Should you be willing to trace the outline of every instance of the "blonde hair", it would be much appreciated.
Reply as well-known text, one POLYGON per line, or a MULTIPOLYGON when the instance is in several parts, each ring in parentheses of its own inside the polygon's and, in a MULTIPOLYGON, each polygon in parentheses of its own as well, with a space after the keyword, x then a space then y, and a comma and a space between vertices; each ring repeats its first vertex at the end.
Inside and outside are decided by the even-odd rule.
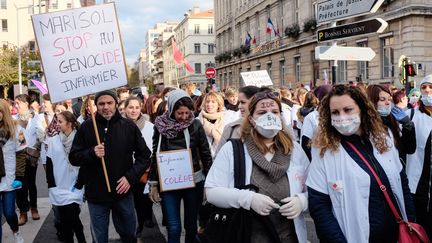
POLYGON ((9 102, 3 99, 0 99, 0 112, 1 112, 3 116, 2 121, 0 127, 4 128, 6 131, 8 137, 15 137, 16 124, 15 123, 12 117, 10 110, 10 106, 9 102))
POLYGON ((226 89, 225 93, 225 97, 228 98, 229 96, 238 95, 239 93, 238 89, 237 89, 233 87, 230 87, 226 89))
POLYGON ((213 91, 210 91, 210 92, 206 94, 204 98, 201 106, 201 110, 205 110, 203 111, 208 112, 205 109, 205 105, 207 101, 207 100, 212 99, 216 101, 218 105, 218 109, 217 112, 221 112, 223 110, 224 106, 224 101, 222 97, 222 96, 217 93, 213 91))
POLYGON ((193 83, 187 83, 185 87, 185 91, 187 92, 189 96, 192 96, 193 95, 193 91, 197 90, 196 89, 196 85, 193 83))
POLYGON ((87 117, 87 113, 86 109, 88 108, 90 104, 90 100, 91 100, 95 101, 94 100, 95 97, 93 96, 90 96, 86 97, 81 107, 80 114, 83 118, 86 118, 87 117))

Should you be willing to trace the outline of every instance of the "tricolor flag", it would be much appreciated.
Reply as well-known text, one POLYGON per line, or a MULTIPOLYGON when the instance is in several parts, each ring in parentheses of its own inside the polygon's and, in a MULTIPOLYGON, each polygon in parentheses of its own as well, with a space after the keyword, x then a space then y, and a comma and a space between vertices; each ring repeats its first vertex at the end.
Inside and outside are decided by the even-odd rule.
POLYGON ((252 44, 256 45, 256 37, 254 36, 252 40, 252 44))
POLYGON ((274 26, 270 18, 268 18, 267 26, 266 28, 266 32, 269 34, 271 34, 272 30, 274 30, 274 26))
POLYGON ((182 54, 178 49, 176 45, 176 43, 174 39, 172 39, 173 54, 173 58, 176 64, 183 64, 187 70, 187 71, 192 73, 195 72, 194 70, 184 58, 182 54))
POLYGON ((250 34, 249 33, 248 31, 247 33, 247 37, 246 35, 245 43, 246 47, 249 47, 251 44, 252 38, 250 34))

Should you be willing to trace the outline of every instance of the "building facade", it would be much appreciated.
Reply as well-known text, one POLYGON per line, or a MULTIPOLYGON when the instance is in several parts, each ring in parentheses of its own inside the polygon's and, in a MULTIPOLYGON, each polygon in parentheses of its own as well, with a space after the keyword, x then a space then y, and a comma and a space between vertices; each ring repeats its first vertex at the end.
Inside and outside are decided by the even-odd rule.
POLYGON ((206 68, 210 66, 215 66, 215 59, 216 47, 214 42, 215 40, 215 36, 214 17, 213 10, 201 11, 199 7, 194 7, 186 13, 184 18, 175 29, 175 39, 178 48, 183 55, 185 59, 195 71, 192 73, 188 72, 183 65, 174 65, 176 78, 175 79, 176 83, 180 86, 190 82, 195 83, 199 87, 203 89, 206 85, 207 81, 204 74, 206 68))
POLYGON ((138 74, 140 83, 143 83, 145 79, 144 73, 148 73, 148 70, 145 70, 148 68, 147 63, 147 52, 146 48, 142 48, 141 50, 140 48, 140 53, 138 59, 138 74))
POLYGON ((31 15, 41 13, 57 11, 81 6, 80 0, 41 0, 37 1, 33 0, 16 1, 12 0, 0 0, 0 19, 1 23, 0 38, 0 43, 2 47, 9 47, 13 48, 18 46, 35 50, 36 48, 36 44, 31 19, 31 15), (19 31, 19 37, 18 34, 18 29, 19 31))
POLYGON ((146 34, 145 41, 145 48, 147 51, 147 58, 146 62, 147 67, 143 75, 147 78, 152 76, 155 71, 155 63, 154 51, 156 50, 156 46, 154 46, 155 40, 160 38, 161 35, 162 38, 168 39, 173 33, 175 27, 177 26, 178 22, 174 21, 167 21, 163 23, 159 23, 155 24, 154 28, 148 30, 146 34))
MULTIPOLYGON (((216 45, 217 83, 221 88, 232 86, 238 87, 242 85, 241 72, 260 70, 267 70, 275 86, 295 87, 301 84, 322 83, 326 79, 331 79, 331 62, 315 59, 315 47, 331 45, 327 42, 317 43, 316 30, 329 27, 330 24, 316 25, 317 0, 215 0, 216 45), (270 33, 266 32, 266 26, 269 18, 273 24, 274 28, 270 33), (251 40, 249 44, 245 43, 249 32, 251 40), (279 29, 279 35, 275 34, 279 29)), ((360 81, 370 83, 390 83, 399 84, 400 75, 399 59, 403 54, 418 64, 418 74, 415 80, 420 80, 426 75, 432 73, 432 2, 425 0, 386 0, 376 13, 336 22, 338 25, 351 23, 379 17, 388 22, 388 28, 381 34, 371 34, 338 40, 337 44, 341 46, 371 47, 377 55, 370 62, 344 61, 338 61, 338 67, 336 77, 338 83, 345 83, 351 81, 360 81)))

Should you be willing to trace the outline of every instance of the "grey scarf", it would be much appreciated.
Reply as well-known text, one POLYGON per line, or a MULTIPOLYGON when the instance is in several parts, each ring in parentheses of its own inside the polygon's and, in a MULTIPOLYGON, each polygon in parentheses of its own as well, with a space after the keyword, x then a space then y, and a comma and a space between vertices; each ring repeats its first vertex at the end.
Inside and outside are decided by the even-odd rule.
POLYGON ((74 139, 76 132, 75 128, 67 137, 63 132, 60 132, 60 138, 64 148, 64 150, 67 155, 68 156, 72 146, 72 143, 74 139))
POLYGON ((260 169, 264 171, 266 175, 270 178, 271 182, 276 183, 281 177, 286 175, 290 160, 290 155, 284 155, 280 149, 276 149, 275 154, 270 162, 265 158, 264 154, 261 153, 253 141, 251 137, 247 137, 245 141, 246 146, 250 156, 252 159, 255 165, 257 165, 260 169))

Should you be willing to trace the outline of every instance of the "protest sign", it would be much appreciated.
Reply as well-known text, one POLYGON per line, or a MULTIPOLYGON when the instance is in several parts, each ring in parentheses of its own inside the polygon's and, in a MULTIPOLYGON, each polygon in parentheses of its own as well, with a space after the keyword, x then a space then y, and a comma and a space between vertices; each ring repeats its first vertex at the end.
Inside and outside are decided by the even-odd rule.
POLYGON ((272 81, 266 70, 261 70, 257 71, 245 72, 240 73, 243 80, 245 86, 250 86, 248 85, 260 87, 265 86, 269 86, 273 85, 272 81))
POLYGON ((32 21, 37 43, 41 54, 42 63, 52 103, 78 97, 121 86, 127 84, 127 77, 120 33, 114 3, 47 13, 32 16, 32 21))
POLYGON ((159 152, 157 156, 157 163, 159 175, 159 183, 161 191, 168 191, 181 189, 190 188, 195 186, 193 173, 192 158, 191 154, 189 149, 184 149, 182 150, 175 150, 164 152, 159 152))

